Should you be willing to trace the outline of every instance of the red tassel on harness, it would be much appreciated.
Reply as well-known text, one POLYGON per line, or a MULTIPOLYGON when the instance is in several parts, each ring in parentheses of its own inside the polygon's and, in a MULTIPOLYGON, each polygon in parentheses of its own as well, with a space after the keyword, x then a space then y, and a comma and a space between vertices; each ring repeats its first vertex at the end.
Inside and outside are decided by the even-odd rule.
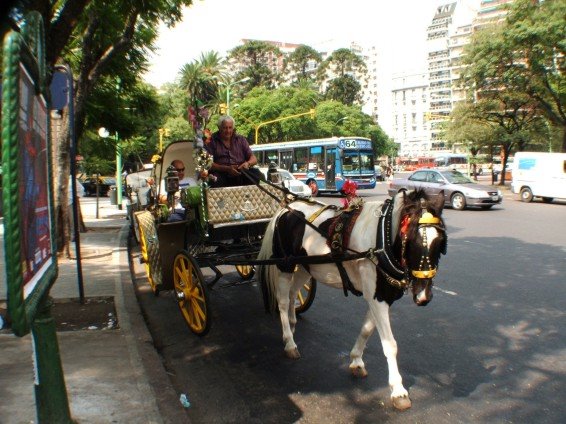
POLYGON ((403 235, 407 234, 409 225, 410 223, 410 219, 409 215, 405 215, 402 219, 400 225, 400 234, 403 235))

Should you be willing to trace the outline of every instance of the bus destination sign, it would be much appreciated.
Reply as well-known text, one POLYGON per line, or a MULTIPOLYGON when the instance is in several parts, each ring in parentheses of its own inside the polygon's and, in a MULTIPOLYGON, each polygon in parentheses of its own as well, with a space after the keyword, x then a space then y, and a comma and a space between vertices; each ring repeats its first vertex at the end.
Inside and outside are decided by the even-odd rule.
POLYGON ((343 139, 339 141, 339 147, 342 149, 370 149, 372 148, 370 140, 352 139, 343 139))

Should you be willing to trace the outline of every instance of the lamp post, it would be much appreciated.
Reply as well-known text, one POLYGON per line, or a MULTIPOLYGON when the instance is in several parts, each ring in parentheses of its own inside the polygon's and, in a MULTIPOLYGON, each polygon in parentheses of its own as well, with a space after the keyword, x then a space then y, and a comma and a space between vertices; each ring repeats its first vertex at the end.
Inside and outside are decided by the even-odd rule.
MULTIPOLYGON (((337 126, 342 122, 348 120, 348 116, 344 116, 339 119, 334 123, 333 127, 337 126)), ((334 128, 333 129, 334 131, 334 128)))
POLYGON ((255 128, 255 137, 254 142, 255 144, 259 144, 258 140, 259 134, 259 128, 268 124, 281 121, 298 117, 302 116, 309 115, 314 119, 315 113, 315 109, 310 109, 309 112, 302 113, 276 119, 259 123, 255 128))
MULTIPOLYGON (((121 181, 122 160, 121 147, 119 143, 119 136, 117 131, 115 132, 116 152, 116 175, 117 205, 118 209, 122 210, 122 179, 121 181)), ((99 136, 103 138, 108 138, 110 135, 109 131, 105 128, 101 127, 98 131, 99 136)))
POLYGON ((159 152, 162 152, 163 148, 163 136, 164 136, 168 137, 170 134, 170 130, 167 128, 160 128, 158 129, 159 135, 159 152))
POLYGON ((244 78, 243 79, 236 81, 230 82, 226 82, 220 81, 218 84, 226 87, 226 115, 230 115, 230 91, 232 87, 239 84, 244 83, 250 80, 249 76, 244 78))

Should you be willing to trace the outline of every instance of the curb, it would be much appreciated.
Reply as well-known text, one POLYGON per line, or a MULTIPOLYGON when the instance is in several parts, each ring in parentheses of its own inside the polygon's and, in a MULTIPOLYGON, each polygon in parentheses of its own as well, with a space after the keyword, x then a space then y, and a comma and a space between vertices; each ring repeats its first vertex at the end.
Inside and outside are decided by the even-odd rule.
POLYGON ((172 384, 161 357, 155 347, 138 302, 130 270, 128 240, 130 228, 129 224, 125 224, 120 232, 119 245, 113 254, 119 256, 120 271, 116 278, 116 301, 119 323, 124 332, 127 341, 133 368, 139 370, 138 383, 140 390, 146 397, 144 402, 148 409, 148 423, 158 422, 166 424, 183 423, 191 424, 178 399, 178 394, 172 384), (153 416, 159 417, 157 421, 152 420, 153 416))

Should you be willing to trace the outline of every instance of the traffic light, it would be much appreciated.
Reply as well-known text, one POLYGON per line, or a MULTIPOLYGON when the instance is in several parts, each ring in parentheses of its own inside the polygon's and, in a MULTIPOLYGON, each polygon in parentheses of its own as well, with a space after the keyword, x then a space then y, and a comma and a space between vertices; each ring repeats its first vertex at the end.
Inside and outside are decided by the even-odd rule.
POLYGON ((315 109, 310 109, 310 111, 309 111, 311 119, 313 119, 314 121, 315 115, 315 109))
POLYGON ((223 103, 219 105, 220 109, 220 113, 221 115, 225 115, 227 111, 227 104, 225 103, 223 103))

